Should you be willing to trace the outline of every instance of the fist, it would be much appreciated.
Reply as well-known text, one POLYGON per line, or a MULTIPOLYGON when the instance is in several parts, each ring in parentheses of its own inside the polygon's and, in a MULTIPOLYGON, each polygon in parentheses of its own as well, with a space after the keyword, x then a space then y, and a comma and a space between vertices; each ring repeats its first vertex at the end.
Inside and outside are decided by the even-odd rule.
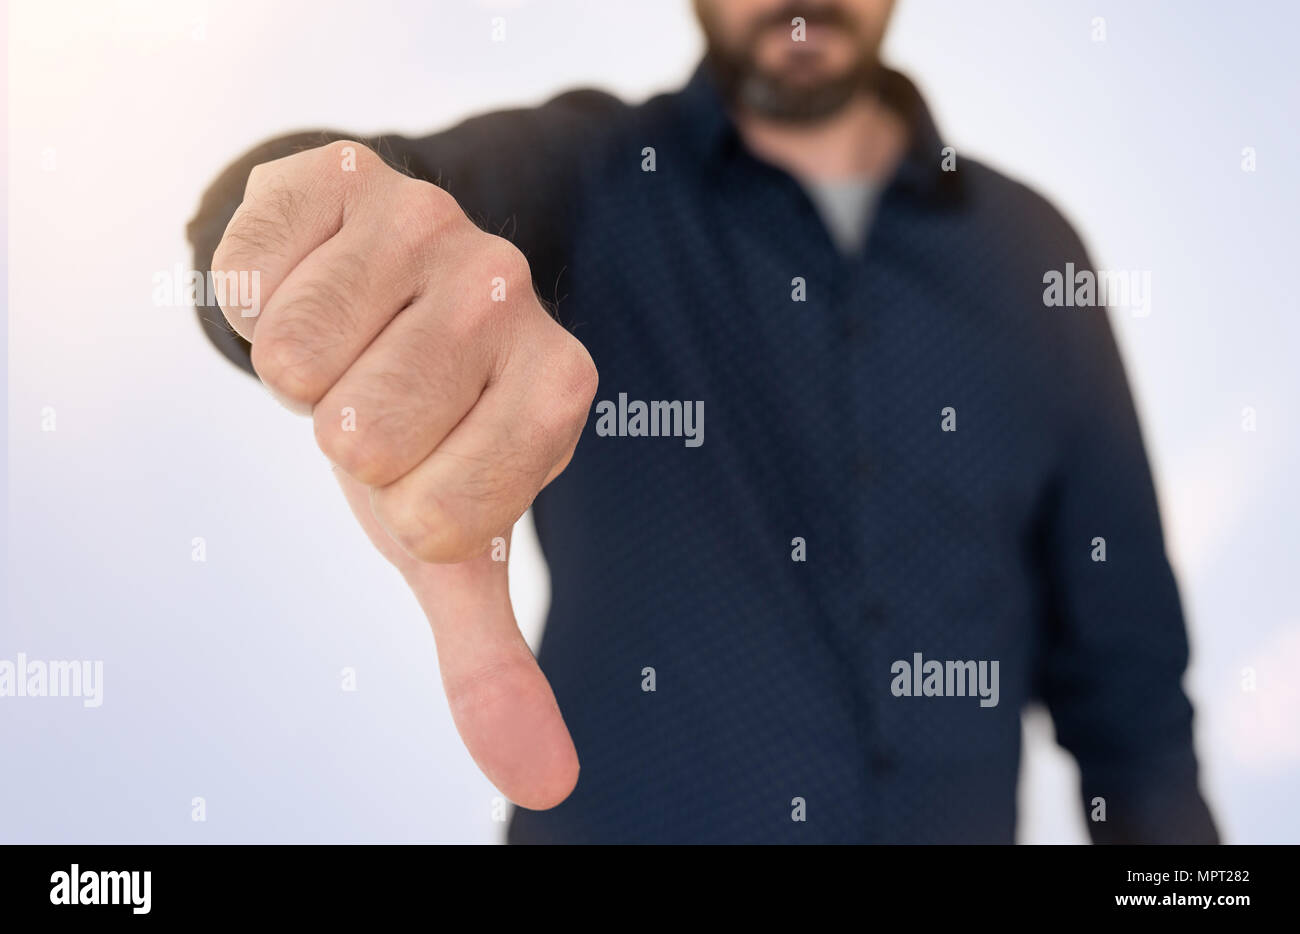
POLYGON ((506 565, 487 554, 571 458, 596 390, 597 373, 587 351, 550 317, 535 297, 527 262, 513 244, 479 230, 447 192, 394 171, 361 143, 339 142, 257 166, 212 260, 219 301, 230 326, 251 342, 253 369, 280 402, 313 418, 316 442, 333 463, 348 501, 373 543, 402 572, 431 622, 450 711, 471 755, 489 779, 514 802, 544 809, 562 801, 577 784, 578 759, 552 691, 517 628, 509 599, 506 565), (221 282, 241 283, 222 298, 221 282))
POLYGON ((403 551, 422 562, 457 563, 481 554, 524 513, 539 490, 567 465, 585 423, 598 380, 587 350, 547 313, 535 296, 527 260, 510 242, 480 230, 443 189, 396 172, 363 145, 344 141, 256 166, 211 263, 216 281, 241 276, 261 286, 253 310, 222 301, 228 323, 252 344, 252 366, 274 396, 293 410, 312 414, 318 446, 337 467, 369 489, 374 517, 403 551))

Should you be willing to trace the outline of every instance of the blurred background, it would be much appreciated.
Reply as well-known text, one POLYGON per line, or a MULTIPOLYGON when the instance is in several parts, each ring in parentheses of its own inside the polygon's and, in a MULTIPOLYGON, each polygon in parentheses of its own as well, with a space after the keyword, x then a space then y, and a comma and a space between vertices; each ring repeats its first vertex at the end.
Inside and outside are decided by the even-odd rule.
MULTIPOLYGON (((597 85, 633 101, 683 83, 703 49, 687 0, 370 0, 19 0, 8 5, 7 560, 0 658, 103 660, 103 706, 88 709, 76 698, 0 698, 0 842, 497 842, 505 835, 494 791, 465 753, 446 710, 428 626, 408 591, 355 526, 305 420, 285 412, 208 345, 190 308, 155 304, 154 276, 192 265, 183 231, 206 184, 233 158, 264 138, 301 128, 423 134, 485 109, 537 103, 566 88, 597 85)), ((1299 441, 1286 405, 1300 402, 1296 216, 1300 216, 1300 71, 1293 62, 1300 7, 1276 3, 900 0, 884 55, 922 87, 947 142, 1044 192, 1077 226, 1100 267, 1152 270, 1151 315, 1112 314, 1141 415, 1192 637, 1190 674, 1204 787, 1227 842, 1300 842, 1300 612, 1296 599, 1299 441)), ((1029 710, 1020 798, 1022 842, 1086 842, 1073 762, 1055 746, 1049 719, 1029 710)), ((536 647, 548 598, 546 573, 530 527, 518 529, 510 576, 522 625, 536 647)))

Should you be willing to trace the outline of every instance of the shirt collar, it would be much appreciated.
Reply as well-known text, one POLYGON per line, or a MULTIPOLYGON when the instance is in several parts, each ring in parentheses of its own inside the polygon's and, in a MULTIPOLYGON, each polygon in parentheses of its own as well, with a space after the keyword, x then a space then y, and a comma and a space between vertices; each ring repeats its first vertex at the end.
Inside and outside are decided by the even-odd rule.
MULTIPOLYGON (((908 146, 888 186, 912 193, 937 205, 951 203, 959 198, 961 188, 959 171, 943 171, 943 142, 926 103, 913 82, 900 72, 882 67, 880 90, 882 101, 904 119, 909 131, 908 146)), ((687 131, 700 156, 707 161, 721 160, 742 144, 706 58, 698 66, 681 93, 687 118, 687 131)))

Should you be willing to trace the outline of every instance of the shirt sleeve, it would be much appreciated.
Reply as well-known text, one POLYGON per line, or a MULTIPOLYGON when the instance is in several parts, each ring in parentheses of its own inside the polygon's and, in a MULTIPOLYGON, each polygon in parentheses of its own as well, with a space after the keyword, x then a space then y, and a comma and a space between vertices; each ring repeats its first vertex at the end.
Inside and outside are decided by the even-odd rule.
POLYGON ((1190 653, 1177 585, 1166 557, 1157 502, 1134 405, 1106 310, 1102 308, 1057 309, 1068 319, 1066 441, 1045 518, 1043 556, 1047 566, 1051 620, 1042 662, 1040 691, 1052 714, 1059 742, 1075 756, 1080 766, 1082 801, 1094 843, 1218 843, 1217 830, 1199 788, 1192 733, 1193 710, 1181 684, 1190 653))
MULTIPOLYGON (((558 96, 540 107, 502 111, 471 118, 449 129, 421 138, 388 135, 370 138, 329 130, 292 133, 263 143, 237 159, 208 187, 187 230, 195 268, 209 276, 213 254, 242 198, 248 175, 255 165, 342 139, 356 139, 373 149, 396 169, 445 188, 481 228, 511 240, 528 257, 539 297, 553 309, 560 295, 566 248, 576 209, 574 196, 584 158, 626 107, 610 95, 592 90, 577 90, 558 96)), ((251 374, 250 345, 227 324, 219 307, 200 303, 196 310, 204 333, 223 355, 251 374)))

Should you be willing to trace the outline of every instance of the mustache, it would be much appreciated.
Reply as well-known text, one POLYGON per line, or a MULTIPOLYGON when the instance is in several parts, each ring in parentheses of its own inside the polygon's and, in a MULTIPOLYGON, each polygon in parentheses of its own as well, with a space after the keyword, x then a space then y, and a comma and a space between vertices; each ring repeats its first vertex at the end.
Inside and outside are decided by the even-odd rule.
POLYGON ((836 27, 853 32, 857 27, 856 19, 839 3, 803 3, 792 1, 781 5, 755 23, 751 31, 751 39, 764 30, 780 26, 789 28, 792 20, 797 17, 802 17, 808 26, 819 26, 836 27))

